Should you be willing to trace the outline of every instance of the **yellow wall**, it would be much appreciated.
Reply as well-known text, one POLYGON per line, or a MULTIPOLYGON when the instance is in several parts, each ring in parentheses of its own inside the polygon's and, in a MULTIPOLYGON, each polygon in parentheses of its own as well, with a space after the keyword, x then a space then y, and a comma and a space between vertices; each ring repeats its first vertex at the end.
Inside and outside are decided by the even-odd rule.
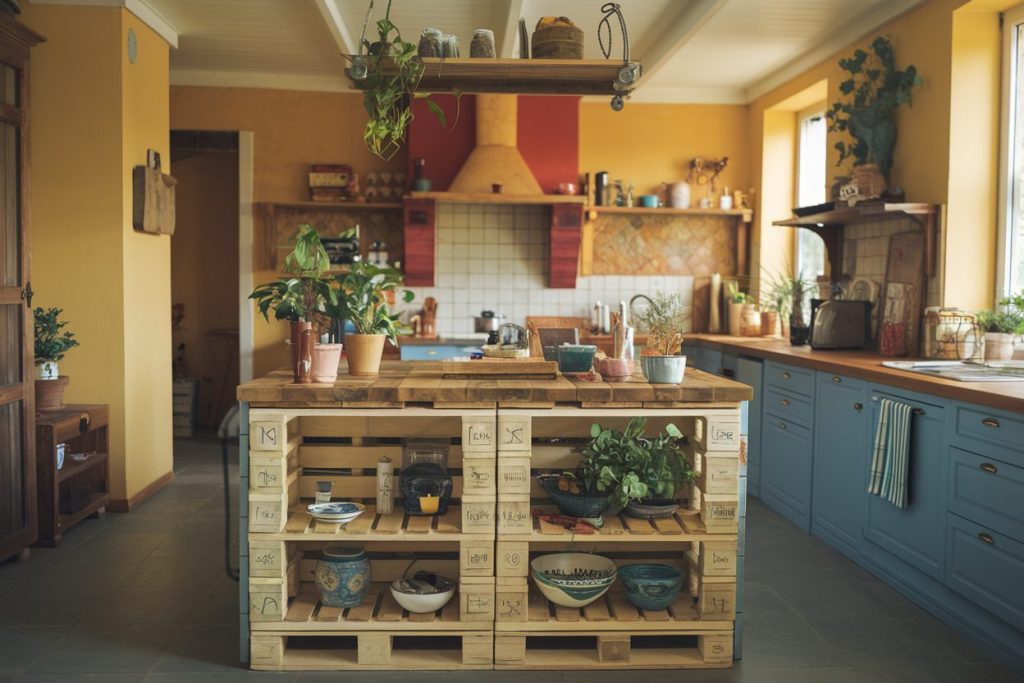
MULTIPOLYGON (((178 130, 241 130, 254 132, 254 202, 300 201, 308 198, 307 172, 311 163, 350 163, 362 173, 374 170, 404 171, 404 159, 399 155, 390 162, 381 161, 367 150, 362 138, 362 131, 367 119, 360 94, 229 88, 182 87, 171 87, 171 128, 178 130)), ((287 363, 284 341, 287 335, 287 325, 272 320, 269 324, 257 316, 254 331, 254 376, 260 376, 287 363)), ((258 284, 273 278, 278 273, 266 269, 262 256, 265 243, 261 224, 258 219, 255 226, 255 265, 254 282, 258 284)))
MULTIPOLYGON (((581 102, 579 151, 581 172, 608 171, 611 178, 633 183, 637 194, 657 193, 662 183, 685 179, 689 171, 690 160, 695 157, 729 157, 729 163, 717 182, 718 191, 727 186, 732 190, 746 190, 750 185, 750 168, 751 160, 745 105, 729 105, 647 104, 628 102, 622 111, 616 112, 603 102, 581 102)), ((694 186, 691 190, 694 204, 702 195, 694 186)))
POLYGON ((97 7, 23 6, 23 22, 49 38, 32 52, 32 141, 33 283, 39 305, 61 307, 82 344, 63 360, 61 370, 72 378, 66 401, 110 404, 111 489, 114 500, 127 500, 157 478, 171 471, 171 441, 168 238, 133 234, 130 218, 130 164, 144 163, 146 146, 166 152, 167 129, 168 45, 123 9, 97 7), (128 26, 134 27, 139 40, 139 63, 128 69, 124 54, 128 26))

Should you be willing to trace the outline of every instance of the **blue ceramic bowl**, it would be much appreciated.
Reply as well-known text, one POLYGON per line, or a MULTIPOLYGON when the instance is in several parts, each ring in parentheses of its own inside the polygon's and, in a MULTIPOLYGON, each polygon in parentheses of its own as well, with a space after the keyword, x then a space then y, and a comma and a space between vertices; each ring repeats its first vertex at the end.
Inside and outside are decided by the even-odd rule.
POLYGON ((674 601, 682 586, 683 574, 681 570, 673 566, 662 564, 636 564, 619 567, 618 572, 626 587, 628 600, 638 608, 655 611, 666 609, 674 601))
POLYGON ((639 198, 639 206, 647 208, 654 208, 658 207, 659 199, 657 195, 641 195, 639 198))
POLYGON ((537 478, 540 486, 555 502, 563 514, 577 517, 592 518, 600 515, 610 506, 610 499, 608 494, 589 495, 584 493, 574 495, 570 493, 561 491, 558 487, 558 475, 543 475, 537 478))
POLYGON ((563 373, 581 373, 590 372, 593 366, 593 362, 597 347, 593 345, 571 345, 567 344, 558 347, 557 356, 559 371, 563 373))

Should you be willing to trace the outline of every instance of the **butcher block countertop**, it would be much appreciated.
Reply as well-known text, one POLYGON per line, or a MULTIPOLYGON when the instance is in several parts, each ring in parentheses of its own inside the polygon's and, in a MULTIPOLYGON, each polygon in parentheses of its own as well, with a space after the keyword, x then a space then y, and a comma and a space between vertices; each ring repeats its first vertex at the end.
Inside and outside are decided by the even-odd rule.
POLYGON ((589 378, 562 375, 549 379, 450 379, 443 378, 441 361, 399 361, 383 360, 378 377, 351 377, 343 365, 334 384, 293 384, 290 370, 279 370, 237 387, 237 398, 255 407, 343 407, 384 408, 431 405, 436 408, 553 407, 560 405, 588 408, 672 408, 711 404, 732 405, 752 398, 750 386, 687 367, 683 382, 678 385, 649 384, 639 373, 623 383, 605 383, 595 374, 589 378))
POLYGON ((870 351, 842 351, 812 350, 809 346, 793 347, 787 340, 767 337, 736 337, 728 335, 693 334, 686 336, 686 343, 694 342, 717 347, 729 352, 857 378, 918 392, 1009 411, 1024 413, 1024 381, 964 382, 946 379, 885 367, 883 361, 912 359, 884 357, 870 351))

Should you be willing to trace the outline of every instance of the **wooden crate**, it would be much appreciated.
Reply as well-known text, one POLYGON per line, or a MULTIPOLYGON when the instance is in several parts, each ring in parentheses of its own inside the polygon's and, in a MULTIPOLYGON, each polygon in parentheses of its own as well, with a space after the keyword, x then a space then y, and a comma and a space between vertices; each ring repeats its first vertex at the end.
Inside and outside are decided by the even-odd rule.
POLYGON ((675 629, 659 633, 597 632, 590 630, 584 625, 578 630, 558 630, 531 632, 496 632, 494 658, 495 669, 529 670, 658 669, 727 668, 732 665, 733 628, 716 631, 695 631, 687 629, 675 629))
POLYGON ((417 631, 338 632, 327 629, 304 633, 288 632, 260 632, 252 634, 250 642, 251 668, 255 670, 277 671, 294 670, 426 670, 491 669, 493 665, 494 634, 490 632, 472 631, 439 631, 424 629, 417 631))

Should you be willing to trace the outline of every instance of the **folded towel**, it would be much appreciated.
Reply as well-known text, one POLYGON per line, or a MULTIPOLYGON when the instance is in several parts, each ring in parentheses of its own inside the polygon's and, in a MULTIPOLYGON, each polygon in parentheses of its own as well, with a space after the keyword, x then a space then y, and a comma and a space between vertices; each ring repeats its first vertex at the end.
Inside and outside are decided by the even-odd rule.
POLYGON ((911 427, 912 407, 904 403, 883 398, 880 403, 879 420, 876 431, 868 492, 881 497, 899 508, 906 508, 908 504, 908 486, 909 450, 911 427))

